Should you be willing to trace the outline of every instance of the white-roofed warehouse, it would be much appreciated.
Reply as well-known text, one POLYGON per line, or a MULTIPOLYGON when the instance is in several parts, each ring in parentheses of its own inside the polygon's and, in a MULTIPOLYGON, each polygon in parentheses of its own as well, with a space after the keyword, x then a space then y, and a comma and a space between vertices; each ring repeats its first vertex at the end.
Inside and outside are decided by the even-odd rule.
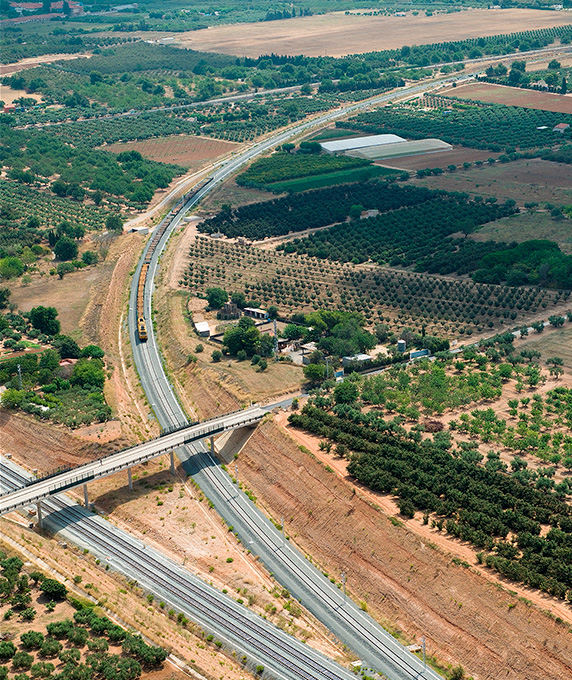
POLYGON ((387 144, 392 144, 406 141, 405 139, 393 134, 382 134, 377 135, 329 141, 320 143, 322 150, 329 154, 342 153, 352 150, 374 146, 379 146, 387 144))

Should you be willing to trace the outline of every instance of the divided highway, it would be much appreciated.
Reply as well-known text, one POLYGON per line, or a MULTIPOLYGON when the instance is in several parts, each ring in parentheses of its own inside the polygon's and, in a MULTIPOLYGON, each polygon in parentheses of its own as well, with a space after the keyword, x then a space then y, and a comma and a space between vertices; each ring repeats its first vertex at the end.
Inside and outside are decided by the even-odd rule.
MULTIPOLYGON (((181 447, 177 453, 186 472, 190 473, 227 523, 232 526, 244 545, 257 555, 281 584, 369 666, 382 672, 392 680, 412 680, 420 678, 435 680, 441 677, 428 668, 350 600, 345 601, 339 589, 334 585, 280 535, 264 514, 234 485, 201 442, 181 447)), ((178 426, 187 420, 163 369, 163 363, 154 333, 150 332, 148 342, 140 343, 137 337, 136 302, 138 273, 137 269, 131 291, 129 321, 129 334, 136 365, 143 388, 159 422, 164 427, 178 426)), ((351 112, 356 112, 405 94, 413 94, 427 90, 426 83, 376 97, 371 100, 347 106, 296 126, 256 145, 236 156, 214 173, 212 181, 190 200, 185 209, 191 208, 220 182, 254 157, 312 127, 330 122, 351 112)), ((149 266, 144 304, 147 327, 152 330, 151 303, 154 277, 157 271, 161 254, 171 233, 179 226, 184 215, 184 210, 176 216, 156 249, 149 266)), ((272 671, 279 674, 281 667, 279 663, 272 671)), ((344 677, 340 668, 338 677, 344 677)))

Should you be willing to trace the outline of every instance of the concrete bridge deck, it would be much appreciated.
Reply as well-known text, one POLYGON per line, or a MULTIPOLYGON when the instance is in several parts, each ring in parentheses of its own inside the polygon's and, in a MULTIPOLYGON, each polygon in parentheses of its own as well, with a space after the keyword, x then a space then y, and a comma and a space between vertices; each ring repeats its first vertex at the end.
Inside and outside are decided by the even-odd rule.
POLYGON ((123 470, 129 470, 132 466, 140 464, 158 456, 171 452, 183 445, 228 431, 250 426, 260 421, 268 411, 257 405, 252 407, 174 430, 163 434, 155 439, 143 443, 46 478, 35 480, 25 487, 0 495, 0 515, 7 513, 38 502, 45 498, 72 488, 123 470))

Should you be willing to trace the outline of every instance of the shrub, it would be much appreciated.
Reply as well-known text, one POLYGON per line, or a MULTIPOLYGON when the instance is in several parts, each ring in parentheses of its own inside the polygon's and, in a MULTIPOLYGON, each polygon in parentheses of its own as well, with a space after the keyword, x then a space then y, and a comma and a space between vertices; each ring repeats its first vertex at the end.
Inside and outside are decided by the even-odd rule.
POLYGON ((35 631, 29 631, 21 634, 20 639, 25 650, 38 649, 41 647, 44 641, 44 636, 41 632, 35 631))
POLYGON ((214 350, 211 355, 212 361, 216 363, 221 361, 223 356, 221 351, 219 350, 214 350))
POLYGON ((67 589, 65 585, 54 579, 47 578, 43 580, 40 588, 46 596, 61 600, 65 599, 67 593, 67 589))
POLYGON ((0 641, 0 662, 2 662, 12 658, 16 652, 16 647, 12 642, 8 641, 0 641))
POLYGON ((31 655, 24 651, 16 653, 12 658, 12 664, 15 669, 29 669, 32 665, 35 658, 31 655))

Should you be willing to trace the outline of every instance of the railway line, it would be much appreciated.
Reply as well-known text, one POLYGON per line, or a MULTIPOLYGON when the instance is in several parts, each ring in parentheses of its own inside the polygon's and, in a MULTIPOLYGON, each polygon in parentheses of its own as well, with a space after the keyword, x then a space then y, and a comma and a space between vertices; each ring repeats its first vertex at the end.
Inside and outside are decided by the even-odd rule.
MULTIPOLYGON (((261 511, 236 487, 202 444, 193 443, 180 448, 177 453, 185 471, 190 474, 228 524, 233 526, 241 541, 255 553, 280 583, 332 632, 360 657, 367 665, 380 671, 393 680, 437 680, 440 676, 409 652, 388 633, 349 599, 344 601, 341 591, 326 578, 288 542, 284 542, 274 527, 261 511)), ((395 98, 395 93, 388 93, 369 101, 347 106, 300 125, 256 145, 214 172, 211 181, 200 190, 172 220, 157 241, 151 256, 145 251, 138 267, 147 263, 143 303, 145 319, 150 321, 154 279, 159 266, 160 257, 171 233, 177 229, 186 210, 190 208, 218 183, 259 154, 318 124, 324 124, 349 113, 395 98)), ((154 334, 150 332, 147 342, 140 342, 136 334, 137 324, 135 314, 138 290, 137 279, 131 289, 129 329, 133 353, 141 383, 158 421, 164 428, 186 422, 186 417, 164 372, 161 354, 154 334)), ((409 95, 427 90, 427 83, 406 88, 399 93, 409 95)))
MULTIPOLYGON (((71 532, 76 542, 89 545, 91 550, 98 552, 102 559, 132 578, 136 578, 141 585, 151 592, 159 594, 170 604, 194 619, 200 620, 207 629, 224 636, 234 644, 238 638, 242 645, 250 648, 250 654, 259 662, 280 668, 283 673, 279 677, 301 680, 349 680, 354 676, 334 662, 319 654, 306 645, 284 634, 261 618, 188 573, 182 573, 178 565, 100 518, 92 515, 62 496, 45 501, 46 509, 50 510, 49 520, 65 531, 71 532)), ((12 491, 27 483, 27 476, 5 462, 0 462, 0 491, 12 491)))

